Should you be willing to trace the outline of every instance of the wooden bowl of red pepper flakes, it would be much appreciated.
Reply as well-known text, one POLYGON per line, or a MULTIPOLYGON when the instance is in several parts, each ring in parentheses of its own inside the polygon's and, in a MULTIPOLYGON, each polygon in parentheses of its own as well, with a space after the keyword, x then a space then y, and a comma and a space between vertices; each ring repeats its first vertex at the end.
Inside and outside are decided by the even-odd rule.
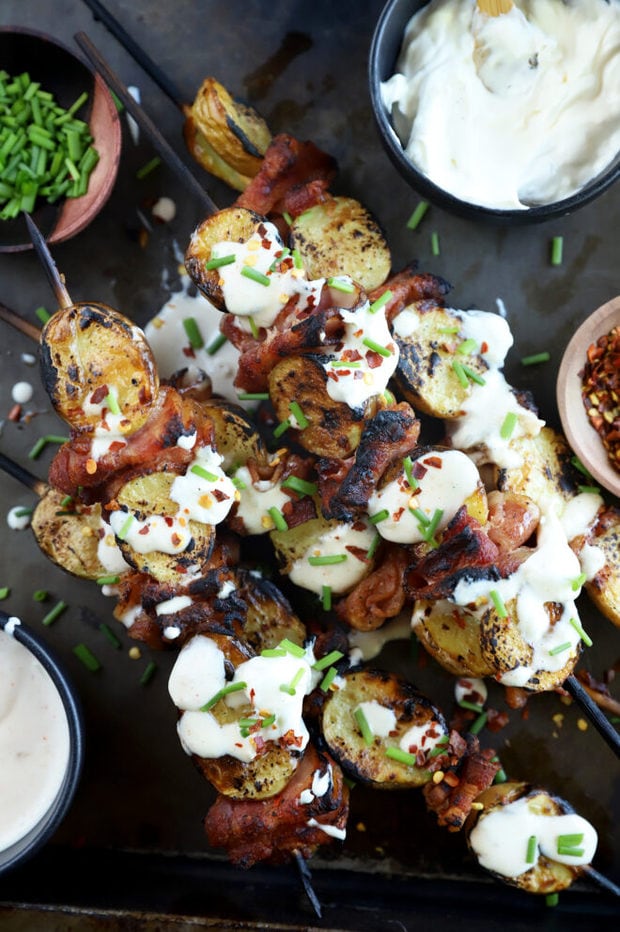
POLYGON ((564 431, 574 452, 595 481, 616 496, 620 496, 620 295, 599 308, 583 322, 568 344, 560 366, 557 383, 557 402, 564 431))

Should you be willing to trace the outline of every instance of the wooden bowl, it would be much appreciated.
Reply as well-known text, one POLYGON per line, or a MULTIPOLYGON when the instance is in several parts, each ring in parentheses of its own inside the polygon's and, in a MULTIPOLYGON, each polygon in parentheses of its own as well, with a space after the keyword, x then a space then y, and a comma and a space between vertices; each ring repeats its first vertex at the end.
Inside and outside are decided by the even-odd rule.
POLYGON ((558 375, 557 386, 557 402, 564 431, 573 450, 598 483, 616 496, 620 496, 620 472, 613 467, 599 435, 591 424, 582 401, 581 390, 581 373, 586 362, 586 354, 590 345, 620 324, 620 295, 600 307, 583 322, 570 341, 563 356, 558 375))
MULTIPOLYGON (((32 216, 36 224, 49 243, 57 243, 68 239, 84 229, 94 218, 108 199, 116 179, 121 154, 121 129, 118 111, 104 82, 74 53, 51 36, 16 26, 0 27, 0 65, 12 76, 27 71, 32 79, 41 83, 42 89, 51 92, 62 107, 69 107, 84 90, 88 93, 87 120, 100 158, 91 175, 87 192, 79 198, 63 199, 53 205, 47 204, 41 197, 37 201, 32 216)), ((23 216, 19 214, 14 220, 0 221, 0 252, 21 252, 32 248, 23 216)))

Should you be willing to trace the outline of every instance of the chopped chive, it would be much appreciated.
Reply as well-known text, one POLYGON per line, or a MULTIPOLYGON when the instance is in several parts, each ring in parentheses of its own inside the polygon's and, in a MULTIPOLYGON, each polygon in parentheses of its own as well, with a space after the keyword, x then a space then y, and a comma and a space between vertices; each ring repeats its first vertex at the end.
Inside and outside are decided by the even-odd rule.
POLYGON ((336 663, 344 657, 344 654, 338 650, 333 650, 323 657, 316 661, 312 666, 313 669, 319 672, 328 667, 336 663))
POLYGON ((16 517, 25 517, 33 514, 34 509, 26 507, 20 507, 16 508, 14 513, 16 517))
POLYGON ((483 713, 483 706, 479 704, 470 702, 466 700, 460 700, 458 703, 459 707, 472 711, 478 714, 483 713))
POLYGON ((587 580, 587 573, 582 573, 574 579, 573 579, 571 583, 571 587, 573 591, 578 591, 587 580))
POLYGON ((284 211, 282 215, 285 221, 290 227, 291 223, 292 225, 293 219, 290 213, 286 211, 284 211))
POLYGON ((100 663, 87 645, 80 643, 73 648, 73 652, 75 655, 89 671, 94 672, 98 671, 101 667, 100 663))
POLYGON ((584 849, 570 846, 558 846, 557 851, 558 855, 579 858, 583 857, 584 853, 584 849))
POLYGON ((234 263, 237 257, 233 254, 229 254, 224 256, 213 258, 205 262, 205 269, 209 271, 234 263))
POLYGON ((550 360, 550 354, 547 350, 539 353, 526 356, 521 358, 521 364, 525 366, 533 365, 546 362, 550 360))
POLYGON ((301 255, 299 249, 295 248, 292 252, 293 259, 295 268, 298 269, 303 269, 303 263, 301 255))
POLYGON ((304 414, 298 402, 292 401, 289 405, 289 409, 295 418, 299 426, 299 429, 304 429, 309 426, 309 422, 307 418, 304 414))
POLYGON ((276 426, 273 431, 274 438, 278 438, 284 434, 288 430, 291 425, 289 420, 287 419, 276 426))
POLYGON ((161 157, 155 156, 136 171, 136 177, 138 180, 142 180, 154 171, 161 163, 161 157))
POLYGON ((369 312, 374 314, 384 307, 393 297, 393 292, 388 289, 378 298, 371 304, 369 308, 369 312))
POLYGON ((447 747, 449 743, 449 735, 443 735, 437 742, 435 747, 428 754, 429 758, 434 758, 446 753, 447 747))
POLYGON ((383 510, 369 517, 369 522, 374 525, 384 520, 389 517, 390 513, 388 509, 383 509, 383 510))
POLYGON ((2 601, 6 599, 10 594, 10 588, 8 587, 0 587, 0 601, 2 601))
POLYGON ((139 684, 142 686, 146 686, 152 679, 157 669, 157 665, 154 661, 150 661, 147 665, 139 679, 139 684))
POLYGON ((268 286, 272 283, 268 276, 249 266, 243 266, 240 274, 251 280, 264 286, 268 286))
POLYGON ((279 690, 288 694, 292 696, 296 695, 296 688, 304 674, 304 669, 302 666, 297 672, 289 684, 282 684, 279 686, 279 690))
POLYGON ((600 487, 593 485, 578 485, 578 489, 580 493, 596 494, 600 494, 600 487))
POLYGON ((461 328, 457 325, 450 327, 443 327, 438 329, 439 333, 447 335, 454 335, 458 334, 461 328))
POLYGON ((331 555, 327 555, 311 556, 307 558, 310 565, 315 566, 333 565, 338 564, 347 560, 347 554, 335 554, 331 555))
POLYGON ((478 343, 473 338, 469 338, 462 341, 456 349, 456 352, 462 355, 470 355, 478 350, 478 343))
POLYGON ((190 472, 212 483, 218 481, 218 476, 215 474, 207 470, 198 464, 195 464, 191 467, 190 472))
POLYGON ((327 585, 322 585, 322 607, 324 611, 330 611, 332 607, 332 591, 331 587, 327 585))
POLYGON ((431 234, 431 251, 433 256, 440 256, 440 246, 439 235, 435 230, 431 234))
POLYGON ((42 305, 35 310, 35 314, 42 324, 47 323, 51 316, 50 312, 42 305))
POLYGON ((329 364, 335 367, 348 368, 359 368, 362 364, 358 361, 336 360, 331 360, 329 364))
POLYGON ((545 903, 547 907, 554 907, 558 905, 559 899, 559 893, 550 893, 545 896, 545 903))
POLYGON ((362 342, 364 346, 384 357, 388 357, 392 355, 392 351, 386 347, 378 343, 370 338, 364 338, 362 342))
POLYGON ((286 652, 300 659, 305 656, 305 649, 287 638, 285 638, 280 641, 279 646, 281 648, 286 652))
POLYGON ((200 349, 204 347, 204 341, 198 325, 194 317, 183 318, 183 326, 191 347, 193 349, 200 349))
POLYGON ((362 708, 358 707, 354 711, 353 715, 361 734, 365 744, 368 746, 372 745, 374 740, 374 736, 366 716, 362 708))
POLYGON ((562 264, 563 258, 563 236, 554 236, 551 241, 550 263, 554 266, 558 266, 562 264))
POLYGON ((498 617, 502 618, 506 618, 508 613, 503 599, 498 591, 494 589, 489 592, 489 595, 494 605, 498 617))
POLYGON ((241 491, 247 488, 247 485, 242 479, 235 475, 231 477, 231 481, 237 490, 241 491))
POLYGON ((69 438, 63 436, 51 435, 47 435, 40 438, 35 444, 28 454, 29 459, 36 459, 41 453, 46 446, 50 443, 55 443, 62 444, 68 441, 69 438))
POLYGON ((408 766, 416 766, 416 756, 399 748, 400 747, 391 746, 386 749, 385 754, 388 757, 398 762, 408 766))
POLYGON ((269 400, 269 392, 256 392, 254 393, 242 393, 237 395, 239 400, 254 401, 264 401, 269 400))
POLYGON ((266 648, 261 651, 261 656, 267 657, 269 658, 286 656, 286 651, 281 648, 266 648))
POLYGON ((459 382, 461 386, 465 388, 469 386, 469 381, 463 367, 462 363, 456 360, 452 361, 452 368, 457 377, 459 382))
POLYGON ((59 505, 63 508, 65 508, 72 503, 73 499, 71 495, 68 495, 64 496, 59 505))
POLYGON ((289 488, 302 495, 314 496, 318 490, 318 486, 316 483, 310 482, 299 477, 292 475, 286 478, 281 484, 281 488, 289 488))
POLYGON ((254 320, 252 316, 248 316, 248 321, 251 333, 255 339, 258 339, 259 333, 259 328, 254 320))
POLYGON ((381 541, 381 535, 378 533, 376 533, 374 538, 370 545, 367 552, 366 557, 369 561, 373 558, 379 545, 381 541))
POLYGON ((585 631, 577 619, 573 617, 570 618, 570 623, 577 632, 584 643, 587 647, 591 647, 593 645, 593 641, 585 631))
POLYGON ((107 624, 102 622, 98 626, 100 631, 107 639, 116 649, 120 649, 121 645, 121 642, 112 629, 107 624))
POLYGON ((501 767, 496 773, 493 782, 495 784, 507 783, 508 779, 507 775, 504 769, 501 767))
POLYGON ((279 531, 287 531, 289 530, 287 522, 283 514, 276 506, 273 506, 268 509, 268 513, 272 520, 275 526, 275 529, 279 531))
POLYGON ((247 687, 247 683, 240 681, 238 682, 228 684, 218 691, 204 705, 200 707, 199 711, 206 712, 210 711, 219 701, 229 694, 243 690, 247 687))
POLYGON ((135 519, 133 514, 129 514, 125 520, 117 535, 116 536, 121 540, 125 540, 128 532, 135 519))
POLYGON ((403 466, 407 481, 411 489, 414 490, 418 488, 418 483, 413 474, 413 464, 412 460, 410 456, 406 456, 403 460, 403 466))
POLYGON ((423 200, 419 202, 406 224, 407 229, 414 230, 418 227, 421 221, 425 215, 430 205, 428 201, 423 200))
POLYGON ((518 422, 518 415, 514 412, 508 412, 505 417, 500 429, 500 435, 502 439, 507 440, 511 437, 518 422))
POLYGON ((219 333, 213 341, 206 348, 206 353, 211 356, 215 355, 227 341, 227 337, 223 334, 219 333))
POLYGON ((591 474, 577 456, 571 456, 571 463, 575 469, 580 472, 590 480, 593 478, 591 474))
POLYGON ((488 717, 488 713, 482 712, 472 724, 469 729, 469 733, 476 735, 485 727, 488 717))
POLYGON ((462 365, 463 370, 466 375, 470 380, 479 385, 486 385, 486 380, 475 371, 466 365, 462 365))
POLYGON ((355 291, 355 287, 352 282, 344 280, 343 278, 333 277, 327 278, 327 285, 339 291, 346 293, 352 293, 355 291))
POLYGON ((101 586, 108 585, 116 585, 120 580, 120 575, 110 575, 100 576, 96 580, 97 585, 101 586))
POLYGON ((560 847, 573 847, 581 845, 584 839, 584 833, 574 833, 572 834, 559 835, 557 838, 557 844, 558 852, 560 847))
POLYGON ((536 860, 537 848, 537 838, 535 835, 531 835, 528 840, 526 854, 526 863, 530 864, 534 864, 536 860))
POLYGON ((283 261, 290 253, 290 249, 288 247, 284 247, 276 257, 269 268, 269 272, 275 272, 278 265, 280 265, 283 261))
POLYGON ((42 620, 42 624, 47 627, 54 623, 58 618, 67 608, 67 603, 60 599, 56 604, 45 616, 42 620))
POLYGON ((48 594, 47 590, 40 589, 33 592, 33 600, 37 602, 44 602, 48 598, 48 594))
POLYGON ((443 509, 436 508, 426 528, 426 534, 429 539, 433 537, 440 523, 443 516, 443 509))
POLYGON ((572 646, 571 642, 564 642, 547 651, 551 657, 559 654, 567 650, 571 649, 572 646))
POLYGON ((276 720, 276 715, 273 713, 264 718, 262 721, 261 728, 267 728, 274 724, 276 720))
POLYGON ((338 674, 337 667, 330 667, 327 671, 323 679, 319 685, 319 687, 323 692, 327 692, 330 687, 338 674))
POLYGON ((430 524, 430 519, 426 513, 420 508, 410 509, 411 513, 416 517, 421 525, 425 528, 430 524))

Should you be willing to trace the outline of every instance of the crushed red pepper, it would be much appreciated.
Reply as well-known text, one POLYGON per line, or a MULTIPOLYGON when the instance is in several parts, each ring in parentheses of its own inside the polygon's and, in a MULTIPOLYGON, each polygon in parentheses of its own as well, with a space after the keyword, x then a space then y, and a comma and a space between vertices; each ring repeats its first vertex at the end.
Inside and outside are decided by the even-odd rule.
POLYGON ((582 374, 582 400, 591 423, 599 435, 607 451, 610 462, 616 470, 620 471, 620 326, 616 326, 609 332, 590 345, 587 351, 587 359, 582 374))

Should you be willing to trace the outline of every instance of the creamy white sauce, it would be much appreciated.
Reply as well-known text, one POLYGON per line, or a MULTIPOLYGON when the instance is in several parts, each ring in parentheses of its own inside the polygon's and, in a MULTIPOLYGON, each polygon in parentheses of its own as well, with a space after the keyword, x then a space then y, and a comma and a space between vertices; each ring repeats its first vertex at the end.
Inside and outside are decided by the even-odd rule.
POLYGON ((541 854, 553 861, 568 865, 587 865, 592 861, 597 847, 597 833, 589 822, 577 814, 547 815, 531 812, 527 796, 500 807, 480 817, 469 838, 473 850, 481 866, 507 877, 517 877, 533 867, 541 854), (583 840, 575 847, 584 851, 579 856, 558 854, 558 838, 563 835, 583 835, 583 840), (536 837, 535 863, 529 863, 527 859, 529 838, 536 837))
POLYGON ((345 324, 345 337, 337 353, 326 347, 329 359, 322 363, 327 376, 327 392, 333 400, 343 402, 353 409, 362 407, 370 397, 383 393, 398 364, 399 354, 398 344, 392 338, 383 307, 374 312, 370 311, 370 303, 366 300, 361 306, 353 310, 341 309, 340 315, 345 324), (375 350, 373 346, 381 347, 386 355, 375 350), (341 365, 350 361, 352 365, 341 365))
POLYGON ((21 381, 14 384, 12 388, 11 394, 13 401, 17 404, 26 404, 32 399, 34 392, 33 386, 29 382, 21 381))
POLYGON ((454 688, 455 701, 458 703, 465 701, 483 706, 487 700, 488 692, 485 682, 481 678, 467 677, 461 677, 456 680, 454 688))
POLYGON ((308 549, 303 556, 292 564, 289 574, 291 581, 302 588, 321 594, 324 586, 330 587, 333 593, 342 593, 354 587, 370 571, 370 564, 363 558, 374 540, 375 530, 361 521, 353 525, 339 524, 322 534, 308 549), (309 558, 336 556, 345 555, 346 559, 334 564, 314 565, 309 562, 309 558), (348 548, 363 551, 360 555, 348 548))
POLYGON ((395 713, 392 709, 384 706, 375 700, 360 702, 353 712, 361 711, 367 722, 371 732, 374 736, 381 737, 387 737, 396 727, 397 722, 395 713))
POLYGON ((6 631, 0 632, 0 851, 7 849, 26 835, 46 814, 58 795, 66 775, 70 750, 70 736, 67 718, 61 698, 50 676, 41 664, 27 649, 6 631))
POLYGON ((368 512, 371 517, 387 510, 390 514, 375 524, 376 529, 384 539, 401 543, 413 543, 425 540, 425 526, 420 516, 413 513, 413 509, 420 512, 430 521, 438 509, 443 513, 436 527, 439 531, 445 528, 465 501, 478 487, 480 480, 477 468, 467 455, 457 450, 444 451, 431 451, 415 460, 414 465, 423 467, 426 471, 417 481, 417 488, 412 491, 404 470, 394 479, 370 495, 368 512))
POLYGON ((7 513, 7 524, 11 530, 24 530, 31 525, 32 512, 23 506, 17 506, 13 506, 7 513))
POLYGON ((344 841, 346 837, 346 828, 341 829, 336 826, 328 824, 323 825, 313 818, 310 818, 306 824, 310 827, 314 827, 319 829, 329 836, 344 841))
POLYGON ((174 517, 158 515, 150 515, 143 520, 137 518, 127 511, 119 510, 110 513, 109 518, 110 525, 116 535, 125 541, 134 551, 143 555, 156 552, 172 555, 182 553, 187 547, 193 538, 187 522, 184 518, 179 519, 174 517))
POLYGON ((281 512, 284 505, 290 502, 292 498, 283 491, 279 482, 273 482, 269 480, 259 480, 253 483, 250 471, 246 466, 242 466, 235 471, 235 478, 238 482, 237 490, 239 499, 236 511, 236 517, 242 519, 247 533, 255 535, 264 533, 275 528, 273 519, 269 514, 269 509, 274 508, 281 512))
POLYGON ((212 447, 201 447, 196 452, 196 457, 188 467, 184 475, 174 478, 168 497, 179 505, 178 517, 196 521, 209 525, 217 525, 226 518, 235 500, 236 490, 231 480, 221 468, 222 458, 212 447))
POLYGON ((100 534, 97 547, 97 555, 99 562, 105 569, 108 574, 115 575, 123 573, 130 568, 125 560, 120 549, 117 544, 114 534, 110 532, 109 526, 101 518, 100 525, 100 534))
POLYGON ((404 614, 388 622, 377 629, 368 631, 360 631, 352 628, 349 634, 349 643, 351 647, 349 658, 352 664, 372 659, 378 655, 386 644, 393 640, 410 640, 411 631, 409 618, 404 614))
MULTIPOLYGON (((109 410, 107 398, 100 402, 92 402, 92 395, 83 405, 84 414, 92 420, 99 417, 99 423, 95 426, 93 438, 91 444, 91 458, 97 461, 108 453, 113 444, 117 445, 117 450, 127 445, 126 434, 131 425, 127 418, 123 414, 121 409, 120 414, 114 414, 109 410)), ((109 386, 108 394, 118 403, 118 393, 115 386, 109 386)))
POLYGON ((445 739, 445 730, 437 721, 431 721, 421 725, 414 725, 400 738, 399 747, 406 752, 414 754, 419 751, 427 753, 433 750, 441 742, 445 739))
POLYGON ((327 768, 323 773, 319 770, 314 771, 311 787, 302 790, 298 799, 299 805, 309 805, 317 798, 324 796, 330 790, 333 780, 333 772, 331 764, 328 764, 327 768))
POLYGON ((169 625, 164 628, 162 634, 165 639, 170 641, 175 640, 179 637, 181 633, 181 629, 174 625, 169 625))
POLYGON ((602 497, 598 493, 584 492, 577 494, 565 504, 560 516, 562 526, 568 540, 572 540, 589 529, 593 525, 599 510, 604 504, 602 497))
POLYGON ((193 604, 193 601, 191 597, 186 595, 177 595, 156 605, 155 610, 157 616, 171 614, 179 611, 193 604))
POLYGON ((616 0, 519 0, 510 12, 493 18, 478 11, 475 0, 435 0, 415 15, 407 26, 395 74, 382 87, 384 101, 410 160, 437 185, 463 200, 495 208, 526 209, 530 206, 552 202, 575 193, 614 159, 620 146, 620 6, 616 0))

